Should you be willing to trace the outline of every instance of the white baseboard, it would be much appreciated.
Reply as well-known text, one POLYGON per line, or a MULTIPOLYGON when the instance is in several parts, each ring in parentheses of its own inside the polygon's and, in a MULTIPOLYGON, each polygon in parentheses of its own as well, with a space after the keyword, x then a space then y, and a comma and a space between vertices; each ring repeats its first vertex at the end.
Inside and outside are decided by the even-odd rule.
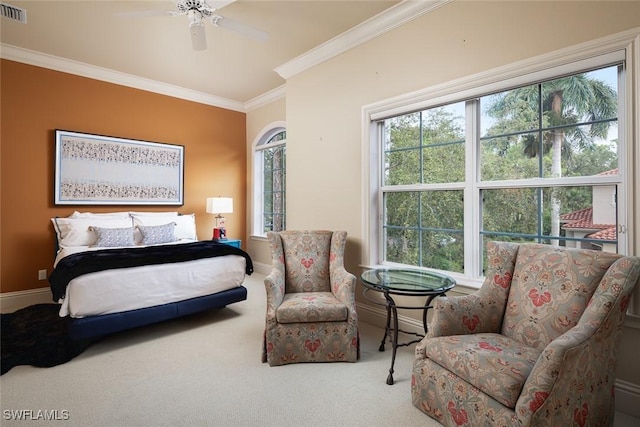
MULTIPOLYGON (((380 306, 374 306, 360 303, 356 303, 356 309, 359 321, 381 327, 385 327, 386 317, 386 310, 380 306)), ((398 322, 400 326, 400 329, 413 333, 424 333, 422 322, 412 318, 398 314, 398 322)))
POLYGON ((32 305, 44 303, 53 303, 51 291, 49 287, 40 288, 22 291, 0 293, 0 313, 10 313, 22 308, 32 305))
POLYGON ((272 268, 272 265, 258 262, 253 262, 254 270, 255 272, 260 274, 267 275, 271 272, 272 268))
POLYGON ((640 385, 617 379, 616 381, 615 394, 615 400, 616 410, 620 411, 637 418, 640 418, 640 385))
MULTIPOLYGON (((616 410, 640 419, 640 385, 617 379, 615 385, 615 404, 616 410)), ((384 327, 386 320, 386 310, 381 307, 358 303, 356 305, 359 321, 380 327, 384 327)), ((398 322, 400 329, 411 332, 418 333, 422 333, 423 329, 422 322, 406 316, 398 315, 398 322)))

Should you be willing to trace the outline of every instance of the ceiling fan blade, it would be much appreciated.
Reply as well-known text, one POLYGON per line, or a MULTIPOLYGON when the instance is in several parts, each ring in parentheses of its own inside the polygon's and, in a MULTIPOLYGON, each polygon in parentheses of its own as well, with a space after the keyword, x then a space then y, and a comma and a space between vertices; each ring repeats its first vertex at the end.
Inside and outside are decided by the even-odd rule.
POLYGON ((266 41, 270 35, 264 31, 263 31, 251 26, 237 22, 221 16, 214 16, 210 18, 214 26, 221 27, 238 33, 242 35, 250 37, 260 41, 266 41))
POLYGON ((218 10, 230 4, 235 2, 237 0, 207 0, 206 2, 209 7, 214 10, 218 10))
POLYGON ((190 25, 190 31, 193 49, 198 51, 201 50, 205 50, 207 47, 205 28, 202 22, 194 25, 190 25))

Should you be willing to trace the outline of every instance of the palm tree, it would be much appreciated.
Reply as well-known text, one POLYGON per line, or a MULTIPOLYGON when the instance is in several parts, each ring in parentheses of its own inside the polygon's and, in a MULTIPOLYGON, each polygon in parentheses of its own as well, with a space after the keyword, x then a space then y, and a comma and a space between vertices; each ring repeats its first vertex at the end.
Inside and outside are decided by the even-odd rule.
MULTIPOLYGON (((496 126, 504 133, 523 131, 521 138, 524 144, 524 154, 531 158, 547 154, 551 151, 551 177, 557 178, 562 176, 562 158, 569 167, 572 153, 572 148, 576 146, 583 149, 593 145, 595 138, 606 138, 610 127, 617 115, 617 91, 601 80, 589 77, 585 74, 579 74, 535 85, 519 88, 497 95, 487 109, 487 114, 499 120, 496 126)), ((560 236, 560 201, 554 189, 551 189, 551 236, 556 237, 560 236)), ((553 244, 558 245, 560 240, 554 240, 553 244)))

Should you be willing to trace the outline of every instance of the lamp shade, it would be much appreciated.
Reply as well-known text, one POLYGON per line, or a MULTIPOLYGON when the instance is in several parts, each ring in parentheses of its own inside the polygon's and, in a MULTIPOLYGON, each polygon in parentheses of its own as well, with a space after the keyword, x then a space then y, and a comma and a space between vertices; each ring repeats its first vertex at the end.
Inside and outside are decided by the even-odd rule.
POLYGON ((214 197, 212 198, 207 198, 206 211, 208 213, 214 214, 229 213, 233 213, 233 199, 224 197, 214 197))

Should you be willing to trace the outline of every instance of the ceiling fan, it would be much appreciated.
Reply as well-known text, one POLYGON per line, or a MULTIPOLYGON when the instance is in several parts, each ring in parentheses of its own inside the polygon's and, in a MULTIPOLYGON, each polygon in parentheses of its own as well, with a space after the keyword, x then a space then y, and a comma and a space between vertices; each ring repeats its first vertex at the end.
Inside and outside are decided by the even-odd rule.
POLYGON ((223 0, 219 1, 205 0, 173 0, 176 5, 176 10, 164 11, 150 11, 128 14, 126 15, 146 15, 144 16, 154 15, 186 16, 188 20, 193 49, 196 50, 205 50, 207 46, 205 30, 205 21, 209 21, 214 27, 224 28, 255 39, 261 41, 265 41, 268 37, 267 33, 251 26, 234 21, 217 14, 218 10, 234 2, 236 0, 223 0))

